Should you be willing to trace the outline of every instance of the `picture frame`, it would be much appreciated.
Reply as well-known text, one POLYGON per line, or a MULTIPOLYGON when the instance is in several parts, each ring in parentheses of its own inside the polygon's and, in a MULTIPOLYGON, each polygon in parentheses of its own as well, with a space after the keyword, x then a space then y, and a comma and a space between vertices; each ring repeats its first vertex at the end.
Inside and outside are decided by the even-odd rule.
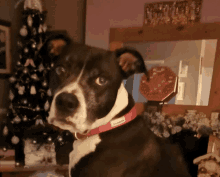
POLYGON ((10 30, 11 26, 11 23, 3 20, 0 20, 0 74, 10 74, 11 70, 11 40, 10 42, 11 36, 10 30))

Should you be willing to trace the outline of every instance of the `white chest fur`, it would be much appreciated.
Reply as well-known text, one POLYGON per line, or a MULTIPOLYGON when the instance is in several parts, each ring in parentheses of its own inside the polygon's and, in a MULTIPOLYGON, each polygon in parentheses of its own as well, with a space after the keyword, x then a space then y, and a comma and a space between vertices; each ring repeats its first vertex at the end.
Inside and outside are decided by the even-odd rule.
POLYGON ((84 140, 78 140, 74 141, 73 146, 73 150, 69 155, 69 171, 71 171, 71 168, 75 168, 73 167, 78 163, 80 159, 90 153, 95 151, 96 147, 101 141, 99 134, 98 134, 91 136, 84 140))

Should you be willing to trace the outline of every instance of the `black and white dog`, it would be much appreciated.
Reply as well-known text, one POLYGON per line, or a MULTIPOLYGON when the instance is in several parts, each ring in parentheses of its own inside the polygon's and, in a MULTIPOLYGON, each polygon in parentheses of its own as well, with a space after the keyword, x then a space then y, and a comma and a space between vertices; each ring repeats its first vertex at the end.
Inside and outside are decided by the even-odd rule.
POLYGON ((128 93, 124 87, 123 80, 135 73, 147 73, 142 56, 136 50, 123 48, 113 52, 80 44, 73 43, 71 39, 63 35, 58 35, 50 38, 43 47, 44 55, 54 55, 57 59, 50 78, 50 86, 54 94, 48 118, 49 123, 74 133, 77 139, 73 144, 73 150, 69 156, 69 172, 72 177, 148 177, 161 176, 189 176, 187 169, 177 147, 167 143, 154 135, 147 126, 142 116, 137 116, 133 98, 128 93))

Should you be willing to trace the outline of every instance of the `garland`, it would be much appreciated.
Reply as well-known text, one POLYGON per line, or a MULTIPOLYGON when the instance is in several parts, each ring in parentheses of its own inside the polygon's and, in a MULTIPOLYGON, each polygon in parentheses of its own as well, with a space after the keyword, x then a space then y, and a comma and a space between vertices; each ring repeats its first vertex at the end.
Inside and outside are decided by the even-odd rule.
POLYGON ((144 112, 144 116, 152 132, 159 137, 162 137, 167 138, 171 135, 181 132, 183 130, 191 130, 195 132, 196 134, 195 136, 199 138, 199 137, 204 136, 208 136, 212 134, 219 138, 220 138, 220 122, 218 118, 218 116, 212 116, 212 118, 211 119, 207 118, 206 114, 199 112, 198 114, 196 110, 188 110, 184 115, 180 114, 176 116, 170 116, 164 113, 157 112, 153 113, 144 112))

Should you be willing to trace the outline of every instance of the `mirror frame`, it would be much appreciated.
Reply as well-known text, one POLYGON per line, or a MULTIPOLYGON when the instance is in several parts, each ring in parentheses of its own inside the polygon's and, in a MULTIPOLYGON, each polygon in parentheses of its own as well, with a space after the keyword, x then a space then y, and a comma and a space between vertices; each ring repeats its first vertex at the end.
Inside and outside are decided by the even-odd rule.
MULTIPOLYGON (((217 44, 214 64, 212 80, 208 106, 183 105, 165 104, 162 108, 162 112, 163 112, 169 115, 173 115, 184 114, 188 110, 197 110, 197 112, 202 112, 206 114, 209 119, 212 112, 220 112, 220 23, 198 23, 198 24, 183 26, 178 26, 178 27, 167 25, 162 25, 154 27, 149 27, 145 26, 141 27, 117 28, 110 28, 109 50, 113 51, 118 48, 121 48, 125 42, 138 42, 167 41, 190 40, 213 39, 218 39, 217 44)), ((138 114, 144 113, 145 108, 145 103, 136 103, 136 107, 138 114)))

